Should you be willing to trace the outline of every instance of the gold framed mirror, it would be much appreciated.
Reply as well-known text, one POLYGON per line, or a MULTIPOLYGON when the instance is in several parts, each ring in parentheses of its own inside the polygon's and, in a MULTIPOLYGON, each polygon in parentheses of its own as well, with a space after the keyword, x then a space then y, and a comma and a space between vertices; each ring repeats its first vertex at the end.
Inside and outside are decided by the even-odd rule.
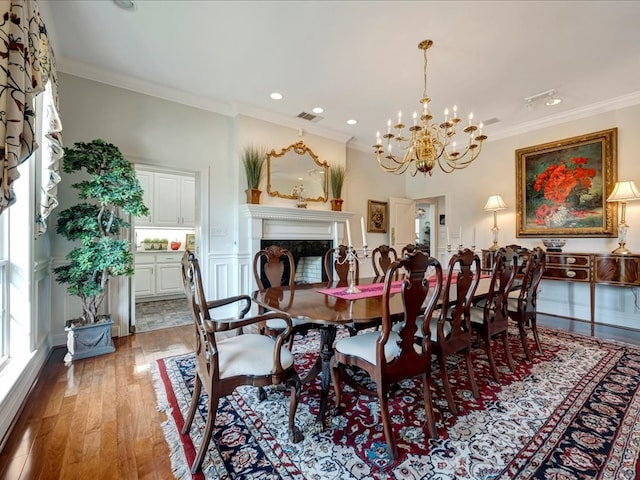
POLYGON ((267 191, 270 196, 289 199, 298 199, 300 187, 303 186, 303 196, 305 201, 324 202, 328 201, 329 167, 327 161, 322 161, 301 141, 284 148, 278 153, 272 149, 267 155, 267 191))

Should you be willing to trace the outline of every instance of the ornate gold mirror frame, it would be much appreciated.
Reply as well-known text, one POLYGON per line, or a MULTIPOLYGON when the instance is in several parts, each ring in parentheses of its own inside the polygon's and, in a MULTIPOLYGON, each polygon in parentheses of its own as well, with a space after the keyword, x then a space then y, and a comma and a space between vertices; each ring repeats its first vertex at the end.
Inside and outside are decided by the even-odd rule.
POLYGON ((289 199, 298 199, 301 185, 304 189, 302 195, 306 201, 327 202, 328 198, 329 172, 328 162, 319 160, 319 157, 301 141, 282 149, 279 153, 272 149, 267 155, 267 191, 270 196, 289 199))

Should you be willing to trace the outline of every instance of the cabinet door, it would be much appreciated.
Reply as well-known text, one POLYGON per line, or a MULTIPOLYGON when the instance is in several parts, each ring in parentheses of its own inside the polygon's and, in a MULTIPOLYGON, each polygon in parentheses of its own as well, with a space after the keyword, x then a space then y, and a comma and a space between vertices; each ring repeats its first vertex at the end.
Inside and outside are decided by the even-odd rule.
POLYGON ((171 264, 156 264, 156 295, 176 294, 183 293, 183 289, 181 277, 180 265, 175 263, 171 264))
POLYGON ((135 289, 135 294, 136 298, 141 298, 155 295, 154 264, 135 264, 135 275, 134 279, 135 289))
POLYGON ((154 226, 165 226, 174 227, 179 226, 180 208, 179 196, 180 188, 180 176, 162 173, 156 173, 154 180, 154 226))
POLYGON ((152 215, 154 210, 153 201, 153 174, 154 173, 136 170, 136 176, 143 190, 143 201, 150 211, 150 215, 145 217, 135 217, 135 223, 138 226, 145 226, 152 225, 153 220, 152 215))
POLYGON ((196 218, 195 182, 195 178, 191 177, 182 177, 181 182, 180 198, 181 214, 181 226, 195 228, 196 218))

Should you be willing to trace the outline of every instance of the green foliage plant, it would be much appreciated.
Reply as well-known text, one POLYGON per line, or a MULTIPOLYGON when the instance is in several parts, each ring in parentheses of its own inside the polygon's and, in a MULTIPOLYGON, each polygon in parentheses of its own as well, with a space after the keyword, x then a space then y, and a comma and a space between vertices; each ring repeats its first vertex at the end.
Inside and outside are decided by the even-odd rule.
POLYGON ((330 182, 331 186, 332 194, 335 199, 340 199, 343 186, 346 174, 346 170, 344 166, 338 165, 331 165, 330 168, 330 182))
POLYGON ((247 181, 247 189, 258 189, 266 157, 266 148, 250 145, 245 147, 242 153, 242 160, 245 170, 247 181))
POLYGON ((130 214, 137 217, 149 215, 149 211, 143 202, 143 190, 136 177, 134 168, 117 147, 99 138, 88 143, 80 142, 64 149, 63 172, 69 174, 82 171, 87 178, 72 185, 77 191, 81 202, 60 212, 56 232, 68 240, 81 243, 72 249, 67 256, 69 263, 54 269, 57 283, 66 285, 69 293, 80 298, 83 310, 83 324, 94 323, 100 319, 99 308, 105 296, 109 278, 123 275, 130 276, 134 273, 133 264, 134 258, 128 241, 121 239, 122 230, 130 225, 119 215, 130 214))

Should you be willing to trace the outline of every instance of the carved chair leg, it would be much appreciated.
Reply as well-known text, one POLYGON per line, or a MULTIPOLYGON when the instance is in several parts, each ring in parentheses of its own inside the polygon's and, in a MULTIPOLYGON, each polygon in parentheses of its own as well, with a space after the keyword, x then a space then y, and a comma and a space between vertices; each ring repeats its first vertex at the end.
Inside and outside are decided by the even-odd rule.
POLYGON ((433 410, 432 398, 430 388, 430 372, 422 375, 423 389, 423 393, 425 408, 425 415, 427 427, 429 434, 431 438, 436 439, 438 435, 435 424, 435 420, 433 410))
POLYGON ((340 367, 334 359, 332 359, 331 364, 331 376, 334 389, 334 410, 336 413, 339 411, 340 407, 342 388, 341 390, 341 380, 340 367))
POLYGON ((540 340, 538 335, 536 317, 534 316, 530 318, 531 327, 533 332, 533 333, 538 352, 541 354, 543 353, 540 340))
POLYGON ((191 468, 191 473, 195 474, 200 471, 205 455, 208 450, 208 446, 211 440, 217 412, 219 398, 216 394, 210 393, 208 403, 208 412, 205 427, 202 438, 202 442, 199 447, 196 457, 191 468))
POLYGON ((383 428, 390 454, 392 459, 396 459, 398 455, 396 444, 393 434, 393 431, 389 415, 389 411, 387 393, 383 385, 377 385, 377 392, 380 404, 380 411, 383 423, 383 428))
POLYGON ((496 364, 492 346, 492 340, 488 333, 483 334, 483 338, 485 345, 485 349, 488 359, 490 365, 490 369, 493 377, 496 382, 500 382, 500 376, 496 364))
POLYGON ((532 362, 532 356, 528 344, 527 338, 527 334, 524 323, 524 319, 520 318, 518 320, 518 327, 520 334, 521 340, 527 361, 532 362))
POLYGON ((444 390, 450 412, 455 416, 457 415, 457 409, 454 401, 448 376, 446 362, 446 358, 444 354, 441 353, 438 355, 442 377, 443 385, 444 390))
POLYGON ((513 372, 515 369, 512 356, 510 350, 507 330, 504 330, 501 335, 502 335, 504 349, 508 364, 511 371, 513 372))
POLYGON ((188 412, 181 432, 184 436, 188 433, 192 424, 194 418, 201 392, 202 382, 198 374, 196 374, 194 389, 188 412))
POLYGON ((295 424, 295 414, 297 410, 299 396, 301 388, 301 384, 299 376, 296 374, 286 383, 290 385, 290 400, 288 424, 288 431, 289 441, 292 443, 297 443, 303 440, 303 435, 299 428, 295 424))
POLYGON ((479 398, 479 392, 477 384, 475 380, 471 352, 471 348, 470 346, 465 350, 465 355, 469 379, 471 386, 472 392, 475 399, 479 398))

